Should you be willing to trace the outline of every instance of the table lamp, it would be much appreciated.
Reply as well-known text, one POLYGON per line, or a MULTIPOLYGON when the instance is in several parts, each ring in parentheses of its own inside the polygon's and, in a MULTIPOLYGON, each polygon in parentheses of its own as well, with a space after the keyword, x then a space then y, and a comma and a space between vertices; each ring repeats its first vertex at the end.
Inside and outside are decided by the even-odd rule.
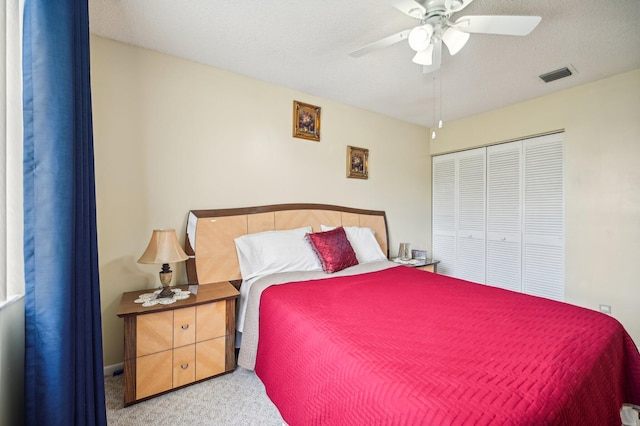
POLYGON ((162 268, 159 274, 160 280, 162 284, 162 290, 156 297, 163 298, 173 297, 173 292, 170 288, 170 284, 172 279, 172 272, 168 263, 174 263, 184 261, 188 259, 188 255, 184 252, 179 243, 174 229, 162 229, 153 231, 151 239, 145 251, 137 262, 143 264, 162 264, 162 268))

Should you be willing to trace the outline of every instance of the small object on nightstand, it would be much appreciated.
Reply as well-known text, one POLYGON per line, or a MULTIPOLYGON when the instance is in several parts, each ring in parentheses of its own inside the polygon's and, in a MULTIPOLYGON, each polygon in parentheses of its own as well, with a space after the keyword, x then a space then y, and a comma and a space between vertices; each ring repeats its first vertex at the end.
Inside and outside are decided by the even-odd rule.
POLYGON ((404 259, 400 257, 393 259, 393 262, 401 264, 406 265, 414 266, 420 264, 418 263, 422 263, 420 260, 416 259, 404 259))
POLYGON ((427 259, 427 251, 425 250, 420 250, 415 249, 411 250, 411 255, 413 259, 418 259, 422 260, 427 259))
POLYGON ((144 307, 148 307, 153 306, 157 304, 171 304, 179 300, 187 299, 190 296, 191 292, 187 290, 183 291, 178 288, 174 288, 169 291, 173 292, 171 297, 160 297, 161 290, 157 290, 152 293, 146 293, 140 294, 136 300, 134 300, 134 303, 140 303, 144 307))
POLYGON ((398 254, 399 259, 407 261, 411 259, 411 256, 410 243, 400 243, 398 254))

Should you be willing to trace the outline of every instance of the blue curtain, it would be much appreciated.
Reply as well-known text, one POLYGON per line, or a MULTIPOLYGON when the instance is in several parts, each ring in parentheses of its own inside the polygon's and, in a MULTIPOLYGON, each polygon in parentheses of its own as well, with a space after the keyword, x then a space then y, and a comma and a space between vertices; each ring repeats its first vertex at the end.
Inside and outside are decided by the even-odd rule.
POLYGON ((95 192, 90 75, 88 0, 26 0, 24 7, 23 68, 24 98, 24 243, 26 292, 25 301, 25 405, 27 425, 106 425, 102 350, 101 319, 95 209, 95 192))

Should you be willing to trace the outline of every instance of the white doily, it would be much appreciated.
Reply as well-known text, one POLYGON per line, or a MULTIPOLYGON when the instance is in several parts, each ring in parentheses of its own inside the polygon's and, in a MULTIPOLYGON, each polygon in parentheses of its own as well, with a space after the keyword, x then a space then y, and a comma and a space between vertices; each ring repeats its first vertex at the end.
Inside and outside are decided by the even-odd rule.
POLYGON ((416 265, 422 262, 421 260, 415 259, 404 260, 400 258, 394 258, 393 261, 394 262, 406 265, 416 265))
POLYGON ((156 297, 162 290, 157 290, 152 293, 144 293, 139 295, 138 299, 134 300, 134 303, 140 303, 144 307, 148 307, 160 304, 166 305, 175 303, 177 300, 181 300, 186 299, 190 296, 191 292, 186 290, 183 290, 175 288, 170 290, 173 292, 173 297, 161 298, 156 297))

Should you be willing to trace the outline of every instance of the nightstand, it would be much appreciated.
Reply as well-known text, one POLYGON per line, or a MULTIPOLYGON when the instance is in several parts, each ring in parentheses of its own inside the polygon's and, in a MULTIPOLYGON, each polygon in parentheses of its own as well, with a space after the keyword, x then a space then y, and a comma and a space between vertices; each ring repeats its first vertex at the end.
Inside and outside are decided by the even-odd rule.
POLYGON ((439 260, 435 260, 431 259, 427 258, 429 259, 422 259, 419 263, 415 265, 410 265, 417 268, 423 270, 435 273, 437 273, 437 266, 440 262, 439 260))
MULTIPOLYGON (((422 270, 428 271, 430 272, 437 273, 437 265, 441 261, 428 258, 426 259, 413 259, 410 261, 404 262, 406 261, 399 261, 395 263, 397 263, 405 266, 412 267, 422 270)), ((397 260, 391 259, 395 262, 397 260)))
MULTIPOLYGON (((168 305, 157 305, 146 307, 134 302, 145 290, 123 293, 117 316, 124 318, 124 405, 126 406, 157 395, 235 370, 235 305, 239 292, 228 282, 198 285, 197 293, 168 305)), ((184 291, 189 286, 177 286, 184 291)))

